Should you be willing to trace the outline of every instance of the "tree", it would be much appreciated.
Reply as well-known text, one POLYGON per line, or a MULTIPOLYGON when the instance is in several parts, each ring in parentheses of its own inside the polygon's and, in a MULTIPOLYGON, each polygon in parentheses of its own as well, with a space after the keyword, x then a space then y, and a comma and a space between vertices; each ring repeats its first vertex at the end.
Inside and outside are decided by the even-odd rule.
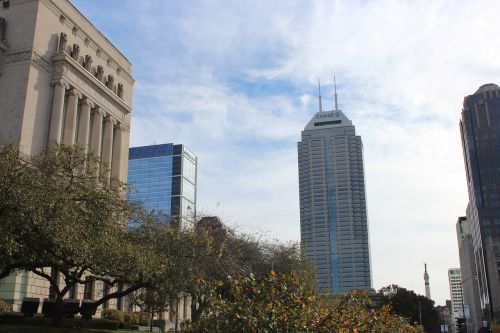
POLYGON ((169 300, 169 296, 166 292, 162 291, 157 291, 150 289, 143 288, 139 290, 134 293, 134 305, 138 306, 141 310, 150 313, 150 331, 152 332, 153 328, 153 324, 154 316, 162 312, 166 311, 169 307, 168 300, 169 300))
POLYGON ((212 300, 211 294, 215 291, 220 292, 218 297, 226 297, 223 288, 217 288, 219 283, 228 283, 232 277, 241 275, 246 276, 252 276, 257 279, 266 278, 272 270, 278 273, 289 273, 294 272, 298 275, 307 275, 311 277, 312 272, 303 259, 300 250, 300 246, 296 243, 288 243, 284 244, 276 241, 263 241, 257 238, 244 234, 238 234, 226 226, 216 217, 205 217, 200 219, 196 225, 198 233, 209 239, 212 255, 196 266, 193 279, 183 289, 191 295, 191 321, 196 322, 209 307, 212 300))
POLYGON ((411 323, 420 323, 420 313, 422 318, 422 324, 426 332, 429 333, 439 332, 439 315, 434 308, 434 302, 422 295, 418 295, 414 292, 401 287, 397 285, 390 285, 380 289, 378 294, 381 299, 382 304, 389 305, 391 306, 393 312, 407 319, 411 323))
MULTIPOLYGON (((111 271, 115 272, 120 265, 119 260, 126 249, 135 249, 127 240, 123 227, 124 222, 134 213, 134 207, 128 204, 123 194, 126 189, 124 184, 116 181, 110 186, 106 174, 106 170, 93 155, 85 155, 80 148, 61 146, 28 160, 21 158, 12 146, 2 146, 0 155, 7 157, 0 166, 2 205, 0 209, 4 241, 1 246, 2 278, 13 269, 25 269, 49 281, 52 291, 55 295, 55 316, 56 322, 62 316, 65 296, 79 283, 85 283, 83 277, 90 274, 95 279, 104 279, 111 271), (64 284, 61 288, 56 275, 63 276, 64 284)), ((135 250, 136 257, 142 255, 135 250)))
POLYGON ((158 216, 147 212, 141 206, 128 202, 125 197, 126 185, 116 180, 108 181, 106 168, 93 155, 85 155, 81 148, 61 146, 30 159, 23 159, 12 146, 0 145, 0 256, 1 278, 7 275, 14 269, 28 270, 48 281, 55 296, 55 323, 63 316, 64 297, 79 284, 86 283, 87 279, 100 280, 110 286, 121 284, 124 288, 111 293, 92 303, 96 307, 113 298, 118 298, 145 287, 154 288, 169 285, 171 289, 182 290, 186 279, 191 280, 191 267, 211 252, 203 237, 199 237, 192 228, 182 228, 164 224, 158 216), (63 283, 61 288, 56 275, 63 276, 63 283))
POLYGON ((185 330, 190 333, 227 332, 257 333, 262 332, 347 332, 382 333, 406 333, 423 332, 417 328, 410 325, 404 319, 390 313, 388 307, 377 310, 366 308, 361 300, 353 295, 348 295, 339 300, 332 303, 326 303, 319 299, 310 282, 292 273, 286 274, 278 274, 271 270, 267 277, 260 279, 256 279, 252 277, 238 276, 227 282, 219 281, 217 288, 210 296, 211 300, 209 310, 203 313, 199 321, 189 327, 185 330), (219 296, 225 293, 225 297, 219 296))
POLYGON ((0 142, 0 244, 0 279, 9 275, 13 269, 17 268, 21 263, 13 257, 16 253, 20 253, 26 250, 17 243, 17 231, 18 223, 22 223, 23 217, 28 217, 33 214, 32 203, 37 200, 36 194, 31 190, 33 183, 33 170, 29 164, 20 159, 18 151, 11 145, 5 145, 0 142))

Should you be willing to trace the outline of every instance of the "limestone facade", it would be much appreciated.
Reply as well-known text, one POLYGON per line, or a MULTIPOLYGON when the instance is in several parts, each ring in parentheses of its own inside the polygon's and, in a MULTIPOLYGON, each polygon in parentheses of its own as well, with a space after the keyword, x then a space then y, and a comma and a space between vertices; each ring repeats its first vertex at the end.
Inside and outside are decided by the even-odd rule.
POLYGON ((133 80, 131 76, 131 64, 68 0, 11 0, 9 9, 0 12, 6 23, 5 42, 0 45, 0 136, 11 142, 18 142, 22 152, 29 156, 37 153, 53 143, 73 144, 77 143, 93 151, 109 164, 113 175, 122 181, 126 181, 133 80))
MULTIPOLYGON (((78 144, 99 156, 110 168, 110 175, 125 182, 127 177, 129 134, 134 80, 131 75, 131 62, 104 36, 67 0, 10 0, 10 7, 0 11, 0 138, 9 142, 17 143, 21 152, 27 156, 32 156, 55 144, 78 144)), ((10 276, 0 281, 0 298, 12 302, 16 311, 24 297, 37 297, 42 299, 49 296, 49 284, 28 272, 15 272, 10 276)), ((111 291, 96 283, 91 290, 85 290, 86 286, 80 286, 73 296, 82 300, 85 296, 96 297, 100 294, 111 291)), ((125 306, 126 300, 114 300, 105 306, 121 308, 125 306)))

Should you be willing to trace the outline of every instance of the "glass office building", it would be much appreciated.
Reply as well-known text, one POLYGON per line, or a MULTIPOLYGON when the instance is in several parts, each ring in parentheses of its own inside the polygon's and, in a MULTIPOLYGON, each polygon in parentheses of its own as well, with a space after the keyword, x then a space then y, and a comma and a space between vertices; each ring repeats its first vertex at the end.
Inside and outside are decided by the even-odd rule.
POLYGON ((314 267, 317 286, 320 291, 338 294, 356 290, 371 289, 372 285, 368 226, 366 206, 363 158, 361 137, 355 134, 355 126, 336 106, 334 111, 318 111, 302 131, 302 140, 298 144, 301 243, 306 256, 314 267))
POLYGON ((460 124, 469 200, 466 212, 466 218, 470 223, 476 270, 472 276, 462 276, 464 281, 472 279, 478 282, 481 307, 483 311, 482 318, 488 320, 495 319, 500 321, 500 88, 495 84, 487 84, 480 87, 474 94, 465 97, 462 110, 460 124))
POLYGON ((165 144, 129 148, 128 181, 129 189, 128 198, 133 201, 142 202, 147 209, 165 214, 174 219, 188 219, 196 216, 196 189, 197 167, 197 157, 183 145, 165 144))

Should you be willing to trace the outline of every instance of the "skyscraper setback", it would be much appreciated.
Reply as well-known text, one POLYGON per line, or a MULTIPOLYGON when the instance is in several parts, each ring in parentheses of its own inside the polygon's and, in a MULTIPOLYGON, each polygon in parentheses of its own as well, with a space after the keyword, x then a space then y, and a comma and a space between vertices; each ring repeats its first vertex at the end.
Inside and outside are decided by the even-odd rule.
POLYGON ((500 177, 500 88, 495 84, 487 84, 482 86, 472 95, 466 96, 464 100, 460 123, 469 199, 466 218, 470 223, 476 275, 462 278, 478 281, 480 301, 484 319, 500 319, 500 177))
POLYGON ((361 137, 356 135, 354 125, 337 106, 337 95, 335 91, 335 105, 332 111, 323 111, 320 96, 319 110, 302 131, 302 139, 298 144, 299 185, 300 207, 301 242, 307 258, 314 265, 317 287, 324 292, 342 293, 354 290, 370 289, 372 285, 368 227, 366 207, 364 169, 361 137))

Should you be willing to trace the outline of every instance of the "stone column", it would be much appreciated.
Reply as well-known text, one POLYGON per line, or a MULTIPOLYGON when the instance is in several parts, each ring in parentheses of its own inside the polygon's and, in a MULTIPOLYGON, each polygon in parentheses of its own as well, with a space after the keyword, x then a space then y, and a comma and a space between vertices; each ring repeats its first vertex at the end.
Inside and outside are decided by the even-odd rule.
POLYGON ((77 120, 78 100, 81 96, 74 88, 69 91, 68 96, 66 115, 64 127, 63 142, 66 145, 74 145, 75 141, 77 126, 77 120))
POLYGON ((95 106, 92 122, 92 135, 90 139, 90 152, 94 154, 96 157, 100 157, 101 155, 102 131, 103 117, 104 113, 100 110, 99 106, 95 106))
POLYGON ((54 88, 54 92, 53 96, 51 116, 48 145, 51 147, 55 145, 61 143, 62 126, 63 121, 64 105, 65 92, 66 88, 66 84, 62 80, 55 83, 54 88))
POLYGON ((113 139, 113 134, 114 126, 116 122, 112 119, 110 115, 105 118, 104 122, 103 139, 101 160, 107 169, 108 168, 107 174, 108 180, 111 175, 110 173, 112 165, 112 161, 113 139))
POLYGON ((89 152, 88 151, 89 142, 90 122, 91 109, 94 105, 86 98, 82 101, 81 105, 79 121, 77 142, 80 146, 84 148, 85 153, 89 152))
POLYGON ((123 158, 123 152, 122 154, 124 143, 123 141, 124 137, 124 126, 119 122, 115 128, 113 142, 112 160, 111 169, 111 175, 112 177, 121 181, 125 181, 122 174, 123 164, 124 163, 123 158))

